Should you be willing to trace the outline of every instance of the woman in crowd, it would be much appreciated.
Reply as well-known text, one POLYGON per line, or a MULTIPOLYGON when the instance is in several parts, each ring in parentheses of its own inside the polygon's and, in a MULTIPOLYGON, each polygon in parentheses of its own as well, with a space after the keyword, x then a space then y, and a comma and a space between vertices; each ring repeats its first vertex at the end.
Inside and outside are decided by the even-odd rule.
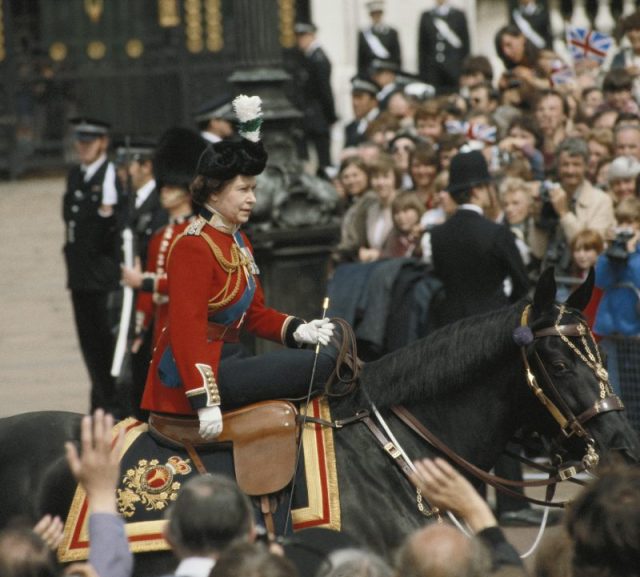
POLYGON ((334 260, 338 262, 351 261, 370 262, 378 259, 382 248, 393 225, 391 210, 391 204, 396 195, 401 183, 401 175, 392 158, 387 155, 381 155, 370 167, 371 185, 376 197, 364 196, 354 207, 353 217, 348 227, 343 227, 341 233, 341 239, 334 253, 334 260))
POLYGON ((636 182, 637 178, 640 173, 640 161, 630 156, 619 156, 612 161, 608 172, 608 189, 613 201, 615 208, 624 198, 636 196, 636 182))
POLYGON ((409 171, 413 184, 412 190, 422 203, 425 211, 435 207, 437 203, 436 197, 437 191, 435 184, 435 180, 439 172, 439 160, 438 153, 430 144, 422 144, 417 146, 411 157, 409 167, 409 171))

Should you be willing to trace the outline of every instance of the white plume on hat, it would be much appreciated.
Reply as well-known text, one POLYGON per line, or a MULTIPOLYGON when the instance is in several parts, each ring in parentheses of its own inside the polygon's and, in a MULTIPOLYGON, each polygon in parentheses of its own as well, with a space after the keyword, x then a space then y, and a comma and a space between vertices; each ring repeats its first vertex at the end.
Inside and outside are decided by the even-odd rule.
POLYGON ((261 107, 262 102, 260 96, 255 96, 239 95, 233 100, 232 104, 235 114, 239 121, 239 126, 238 131, 241 137, 253 142, 259 142, 260 138, 260 129, 263 118, 261 107))

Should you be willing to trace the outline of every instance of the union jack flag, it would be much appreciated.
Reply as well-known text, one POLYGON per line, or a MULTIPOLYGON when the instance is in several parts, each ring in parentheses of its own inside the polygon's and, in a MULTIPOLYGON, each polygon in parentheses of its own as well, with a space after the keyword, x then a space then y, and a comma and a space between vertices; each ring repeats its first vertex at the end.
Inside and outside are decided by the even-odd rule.
POLYGON ((565 64, 562 60, 557 59, 552 62, 550 79, 553 86, 560 86, 572 81, 575 80, 575 74, 572 68, 565 64))
POLYGON ((601 64, 605 59, 609 50, 613 45, 613 38, 606 34, 590 29, 579 27, 569 26, 567 29, 567 44, 572 56, 575 61, 586 59, 595 61, 601 64))
POLYGON ((445 127, 448 133, 457 134, 462 134, 471 140, 476 140, 491 144, 495 143, 497 139, 497 130, 495 126, 477 123, 453 120, 445 122, 445 127))

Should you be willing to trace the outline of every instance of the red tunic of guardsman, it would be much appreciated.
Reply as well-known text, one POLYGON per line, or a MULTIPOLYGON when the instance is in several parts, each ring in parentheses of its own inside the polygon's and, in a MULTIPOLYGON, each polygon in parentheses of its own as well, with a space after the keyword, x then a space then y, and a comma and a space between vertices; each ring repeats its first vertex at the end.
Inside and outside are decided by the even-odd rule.
POLYGON ((184 232, 194 219, 194 215, 172 219, 169 223, 154 233, 148 246, 147 265, 136 301, 136 323, 135 332, 137 337, 146 333, 153 324, 153 338, 151 342, 155 346, 163 329, 168 324, 168 283, 166 271, 166 261, 169 250, 174 240, 184 232))

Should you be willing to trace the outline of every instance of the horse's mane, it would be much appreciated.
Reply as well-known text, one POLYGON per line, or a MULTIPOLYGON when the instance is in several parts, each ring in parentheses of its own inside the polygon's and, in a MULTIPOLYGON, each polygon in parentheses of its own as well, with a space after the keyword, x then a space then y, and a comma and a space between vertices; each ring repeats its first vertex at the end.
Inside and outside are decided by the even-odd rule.
POLYGON ((495 363, 506 364, 509 355, 513 356, 518 350, 512 338, 512 332, 519 324, 524 301, 507 308, 464 319, 435 331, 426 337, 364 366, 361 375, 361 382, 371 399, 380 407, 403 403, 414 403, 436 398, 442 392, 452 393, 471 382, 477 382, 495 363))

